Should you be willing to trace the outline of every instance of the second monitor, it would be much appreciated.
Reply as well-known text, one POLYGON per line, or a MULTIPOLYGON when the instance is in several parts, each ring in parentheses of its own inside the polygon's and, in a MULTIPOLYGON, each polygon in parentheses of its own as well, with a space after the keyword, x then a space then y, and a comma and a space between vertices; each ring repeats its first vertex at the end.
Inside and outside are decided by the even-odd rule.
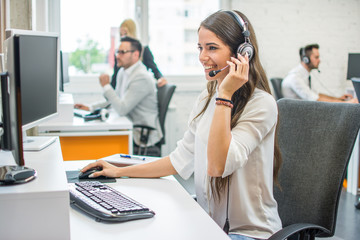
POLYGON ((360 79, 360 53, 349 53, 348 58, 348 64, 347 75, 347 79, 358 78, 360 79))

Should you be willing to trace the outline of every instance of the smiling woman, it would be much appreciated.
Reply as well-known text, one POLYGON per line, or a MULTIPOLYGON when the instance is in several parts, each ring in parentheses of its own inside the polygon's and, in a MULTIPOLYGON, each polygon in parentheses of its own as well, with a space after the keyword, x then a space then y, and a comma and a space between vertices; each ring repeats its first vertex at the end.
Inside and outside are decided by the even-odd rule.
POLYGON ((277 175, 281 162, 276 134, 277 118, 277 105, 271 94, 265 73, 260 61, 254 29, 245 15, 237 11, 217 11, 201 22, 198 34, 199 59, 204 68, 204 73, 208 83, 208 88, 199 95, 193 106, 188 123, 188 129, 181 140, 177 142, 177 148, 167 156, 150 163, 120 168, 101 160, 90 164, 81 170, 84 172, 93 167, 101 167, 102 171, 95 173, 94 177, 101 175, 116 177, 157 177, 178 174, 184 179, 188 179, 194 173, 197 202, 232 239, 266 239, 281 228, 281 222, 277 210, 277 203, 273 196, 273 184, 277 179, 277 175), (212 77, 208 75, 209 71, 222 69, 229 66, 220 73, 212 77), (242 18, 242 22, 235 19, 234 15, 242 18), (247 50, 249 46, 253 51, 247 50))

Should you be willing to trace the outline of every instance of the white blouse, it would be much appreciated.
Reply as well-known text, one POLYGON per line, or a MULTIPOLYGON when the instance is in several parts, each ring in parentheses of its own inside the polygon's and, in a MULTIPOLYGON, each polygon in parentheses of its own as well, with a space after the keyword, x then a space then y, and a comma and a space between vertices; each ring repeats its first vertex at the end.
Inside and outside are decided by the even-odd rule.
POLYGON ((287 76, 283 79, 282 84, 282 91, 285 98, 302 99, 304 100, 315 101, 319 98, 319 92, 312 88, 313 89, 310 88, 309 83, 309 77, 310 75, 303 65, 299 64, 299 65, 290 71, 287 76))
MULTIPOLYGON (((232 137, 229 148, 224 172, 222 178, 232 174, 230 183, 229 200, 229 211, 230 233, 236 233, 256 238, 268 238, 274 233, 281 229, 281 221, 278 214, 276 201, 273 196, 273 162, 275 129, 277 122, 277 105, 273 97, 266 92, 256 88, 245 108, 236 126, 231 131, 232 137)), ((210 127, 215 108, 215 95, 203 115, 194 120, 195 116, 201 111, 206 101, 207 91, 205 90, 199 96, 189 118, 189 128, 185 133, 183 139, 177 143, 177 147, 170 155, 171 163, 182 178, 188 179, 194 171, 196 193, 198 202, 218 224, 222 228, 225 222, 226 214, 227 187, 220 201, 213 199, 207 174, 207 146, 210 127)))

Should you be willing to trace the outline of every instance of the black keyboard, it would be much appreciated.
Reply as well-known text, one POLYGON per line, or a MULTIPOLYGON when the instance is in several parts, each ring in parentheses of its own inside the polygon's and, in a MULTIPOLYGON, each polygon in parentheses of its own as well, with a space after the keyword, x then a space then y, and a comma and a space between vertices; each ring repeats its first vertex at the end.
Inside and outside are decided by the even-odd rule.
POLYGON ((120 222, 138 219, 149 218, 153 217, 156 214, 151 210, 138 202, 130 198, 116 190, 104 184, 97 181, 83 181, 85 182, 69 183, 70 197, 70 204, 74 205, 89 214, 95 217, 96 221, 103 221, 120 222))

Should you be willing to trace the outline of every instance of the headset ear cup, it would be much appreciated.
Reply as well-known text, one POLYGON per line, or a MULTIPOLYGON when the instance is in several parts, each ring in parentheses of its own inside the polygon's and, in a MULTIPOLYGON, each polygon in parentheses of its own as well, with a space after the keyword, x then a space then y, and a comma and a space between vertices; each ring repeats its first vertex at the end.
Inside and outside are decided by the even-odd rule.
POLYGON ((109 111, 106 109, 102 109, 100 112, 100 114, 101 118, 100 116, 101 121, 104 121, 108 119, 109 117, 109 111))
POLYGON ((248 53, 249 61, 251 60, 254 55, 254 49, 252 45, 246 42, 241 44, 240 45, 237 50, 237 54, 238 53, 243 56, 245 56, 246 53, 248 53))
POLYGON ((310 62, 309 58, 306 56, 303 57, 303 61, 305 64, 309 64, 310 62))

